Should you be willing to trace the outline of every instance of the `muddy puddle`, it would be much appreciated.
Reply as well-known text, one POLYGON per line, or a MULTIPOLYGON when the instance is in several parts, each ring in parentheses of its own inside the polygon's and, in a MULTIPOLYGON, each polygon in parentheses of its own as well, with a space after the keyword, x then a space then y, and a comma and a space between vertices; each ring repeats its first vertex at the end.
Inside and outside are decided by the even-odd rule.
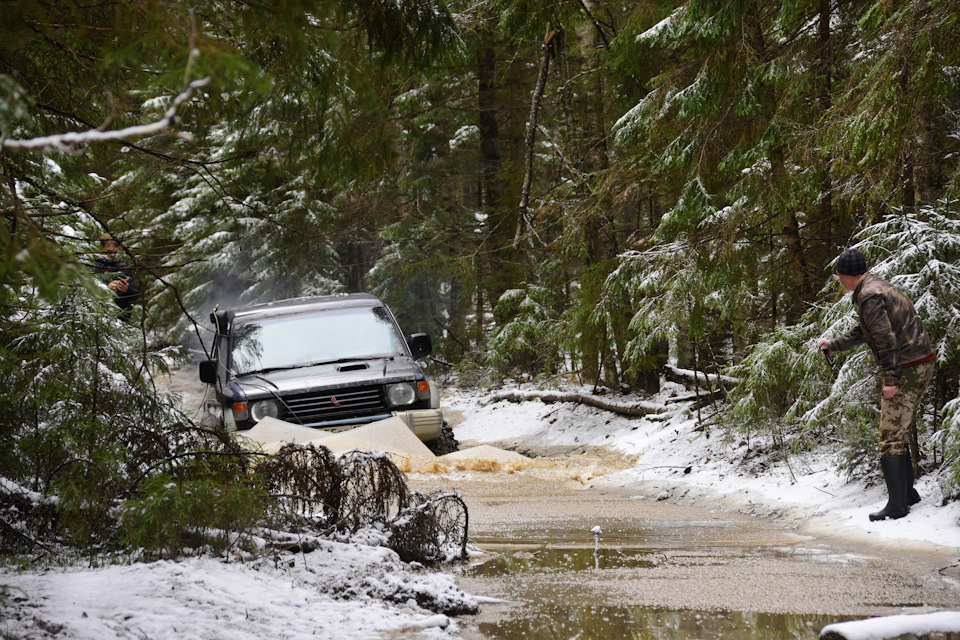
POLYGON ((410 476, 411 486, 423 490, 443 487, 459 491, 470 509, 470 542, 484 554, 455 570, 459 587, 481 599, 480 613, 460 620, 461 636, 470 640, 603 640, 617 638, 672 640, 817 639, 824 625, 848 620, 960 606, 960 590, 925 563, 899 554, 835 546, 777 522, 720 509, 671 504, 639 495, 599 491, 569 480, 569 473, 528 471, 511 474, 454 473, 410 476))
POLYGON ((630 605, 631 582, 647 582, 652 584, 671 579, 664 574, 670 565, 719 566, 745 558, 762 559, 773 562, 812 562, 832 567, 864 563, 845 554, 783 544, 785 540, 741 546, 728 540, 730 524, 692 521, 679 526, 675 523, 644 527, 644 533, 621 531, 592 538, 579 531, 554 529, 537 532, 539 537, 477 537, 474 542, 488 554, 460 571, 462 584, 500 595, 499 601, 488 602, 464 634, 465 638, 493 640, 553 640, 558 638, 584 640, 620 638, 671 640, 699 640, 710 638, 733 640, 777 639, 814 640, 825 625, 854 618, 846 615, 678 608, 630 605))
MULTIPOLYGON (((649 569, 681 556, 676 552, 668 555, 663 551, 651 549, 618 548, 593 550, 517 542, 504 544, 485 544, 484 549, 493 554, 490 558, 465 570, 466 575, 481 577, 495 577, 538 572, 553 573, 590 570, 649 569)), ((837 565, 857 562, 853 558, 828 554, 821 551, 774 547, 758 549, 737 549, 736 554, 741 557, 752 556, 763 556, 780 559, 801 558, 809 562, 821 562, 837 565)), ((702 553, 688 557, 703 557, 702 553)), ((720 553, 715 553, 716 558, 722 557, 720 553)))
POLYGON ((709 611, 688 611, 634 607, 536 605, 528 608, 521 616, 508 611, 501 620, 480 623, 467 637, 507 640, 573 639, 582 640, 605 640, 627 638, 638 640, 685 640, 714 638, 728 640, 797 640, 816 639, 823 627, 838 620, 835 616, 709 611))

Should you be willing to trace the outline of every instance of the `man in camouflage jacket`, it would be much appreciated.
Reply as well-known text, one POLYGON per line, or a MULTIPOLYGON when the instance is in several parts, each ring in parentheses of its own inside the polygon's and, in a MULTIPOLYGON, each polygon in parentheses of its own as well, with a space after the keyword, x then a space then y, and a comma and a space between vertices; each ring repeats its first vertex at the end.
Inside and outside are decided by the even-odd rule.
POLYGON ((896 519, 907 515, 910 505, 919 502, 920 498, 913 486, 913 466, 909 446, 911 428, 919 403, 935 369, 934 354, 929 337, 910 299, 893 285, 867 272, 865 257, 857 249, 847 249, 836 259, 836 273, 842 285, 852 293, 852 301, 858 312, 859 324, 839 338, 821 341, 819 347, 829 356, 835 351, 843 351, 864 343, 869 345, 882 372, 882 384, 880 430, 880 461, 889 497, 887 505, 881 511, 870 514, 870 520, 896 519))

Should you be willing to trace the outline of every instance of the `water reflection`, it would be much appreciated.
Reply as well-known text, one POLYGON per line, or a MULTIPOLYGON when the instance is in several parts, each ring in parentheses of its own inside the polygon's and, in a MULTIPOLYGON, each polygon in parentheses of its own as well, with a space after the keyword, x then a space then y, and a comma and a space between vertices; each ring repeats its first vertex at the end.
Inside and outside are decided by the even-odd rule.
MULTIPOLYGON (((463 573, 470 578, 512 585, 507 597, 515 598, 512 605, 495 605, 479 615, 475 629, 481 639, 488 640, 550 639, 603 640, 619 638, 670 640, 704 640, 713 638, 727 640, 816 640, 823 626, 853 618, 833 615, 763 613, 746 611, 703 611, 642 606, 615 606, 604 603, 603 588, 598 592, 595 586, 606 577, 626 576, 642 580, 643 570, 667 565, 677 557, 674 552, 651 548, 593 547, 574 546, 569 542, 551 545, 515 541, 502 545, 483 563, 466 568, 463 573), (560 578, 565 573, 570 580, 560 578)), ((733 556, 802 557, 802 561, 837 562, 837 557, 820 551, 778 545, 754 548, 721 548, 684 551, 684 559, 695 553, 698 564, 715 561, 724 564, 733 556)))
POLYGON ((730 640, 815 640, 825 625, 849 618, 835 616, 805 615, 744 612, 670 610, 644 607, 572 606, 556 606, 539 605, 526 608, 495 622, 481 622, 477 629, 484 638, 499 640, 575 638, 579 640, 608 640, 612 638, 632 638, 636 640, 695 640, 717 639, 730 640))
POLYGON ((636 549, 600 549, 596 551, 592 549, 543 547, 537 549, 508 551, 500 553, 482 564, 471 567, 468 571, 469 575, 485 577, 522 574, 535 572, 542 573, 624 568, 648 568, 656 566, 663 560, 664 556, 661 552, 654 552, 636 549))

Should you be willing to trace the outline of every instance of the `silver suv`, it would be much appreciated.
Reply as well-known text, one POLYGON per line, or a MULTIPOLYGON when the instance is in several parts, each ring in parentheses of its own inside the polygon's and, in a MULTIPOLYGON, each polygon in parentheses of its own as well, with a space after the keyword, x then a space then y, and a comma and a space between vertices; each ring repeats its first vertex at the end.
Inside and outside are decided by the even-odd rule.
POLYGON ((244 431, 269 416, 299 425, 329 430, 340 430, 394 416, 401 418, 437 455, 457 451, 457 442, 442 416, 437 387, 427 379, 416 361, 432 353, 432 345, 428 334, 414 334, 405 340, 391 311, 380 299, 366 293, 285 300, 231 311, 216 311, 210 315, 216 333, 210 359, 200 363, 200 380, 214 387, 216 399, 209 408, 226 427, 244 431))

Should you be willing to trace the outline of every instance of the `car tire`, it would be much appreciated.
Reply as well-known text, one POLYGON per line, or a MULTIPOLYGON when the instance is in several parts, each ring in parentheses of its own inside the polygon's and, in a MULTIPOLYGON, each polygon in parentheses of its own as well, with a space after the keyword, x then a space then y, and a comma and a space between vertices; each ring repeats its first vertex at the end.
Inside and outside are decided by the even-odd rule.
POLYGON ((444 421, 441 428, 441 436, 434 440, 425 443, 428 448, 437 456, 441 456, 446 454, 455 452, 459 450, 459 444, 454 435, 452 428, 444 421))

